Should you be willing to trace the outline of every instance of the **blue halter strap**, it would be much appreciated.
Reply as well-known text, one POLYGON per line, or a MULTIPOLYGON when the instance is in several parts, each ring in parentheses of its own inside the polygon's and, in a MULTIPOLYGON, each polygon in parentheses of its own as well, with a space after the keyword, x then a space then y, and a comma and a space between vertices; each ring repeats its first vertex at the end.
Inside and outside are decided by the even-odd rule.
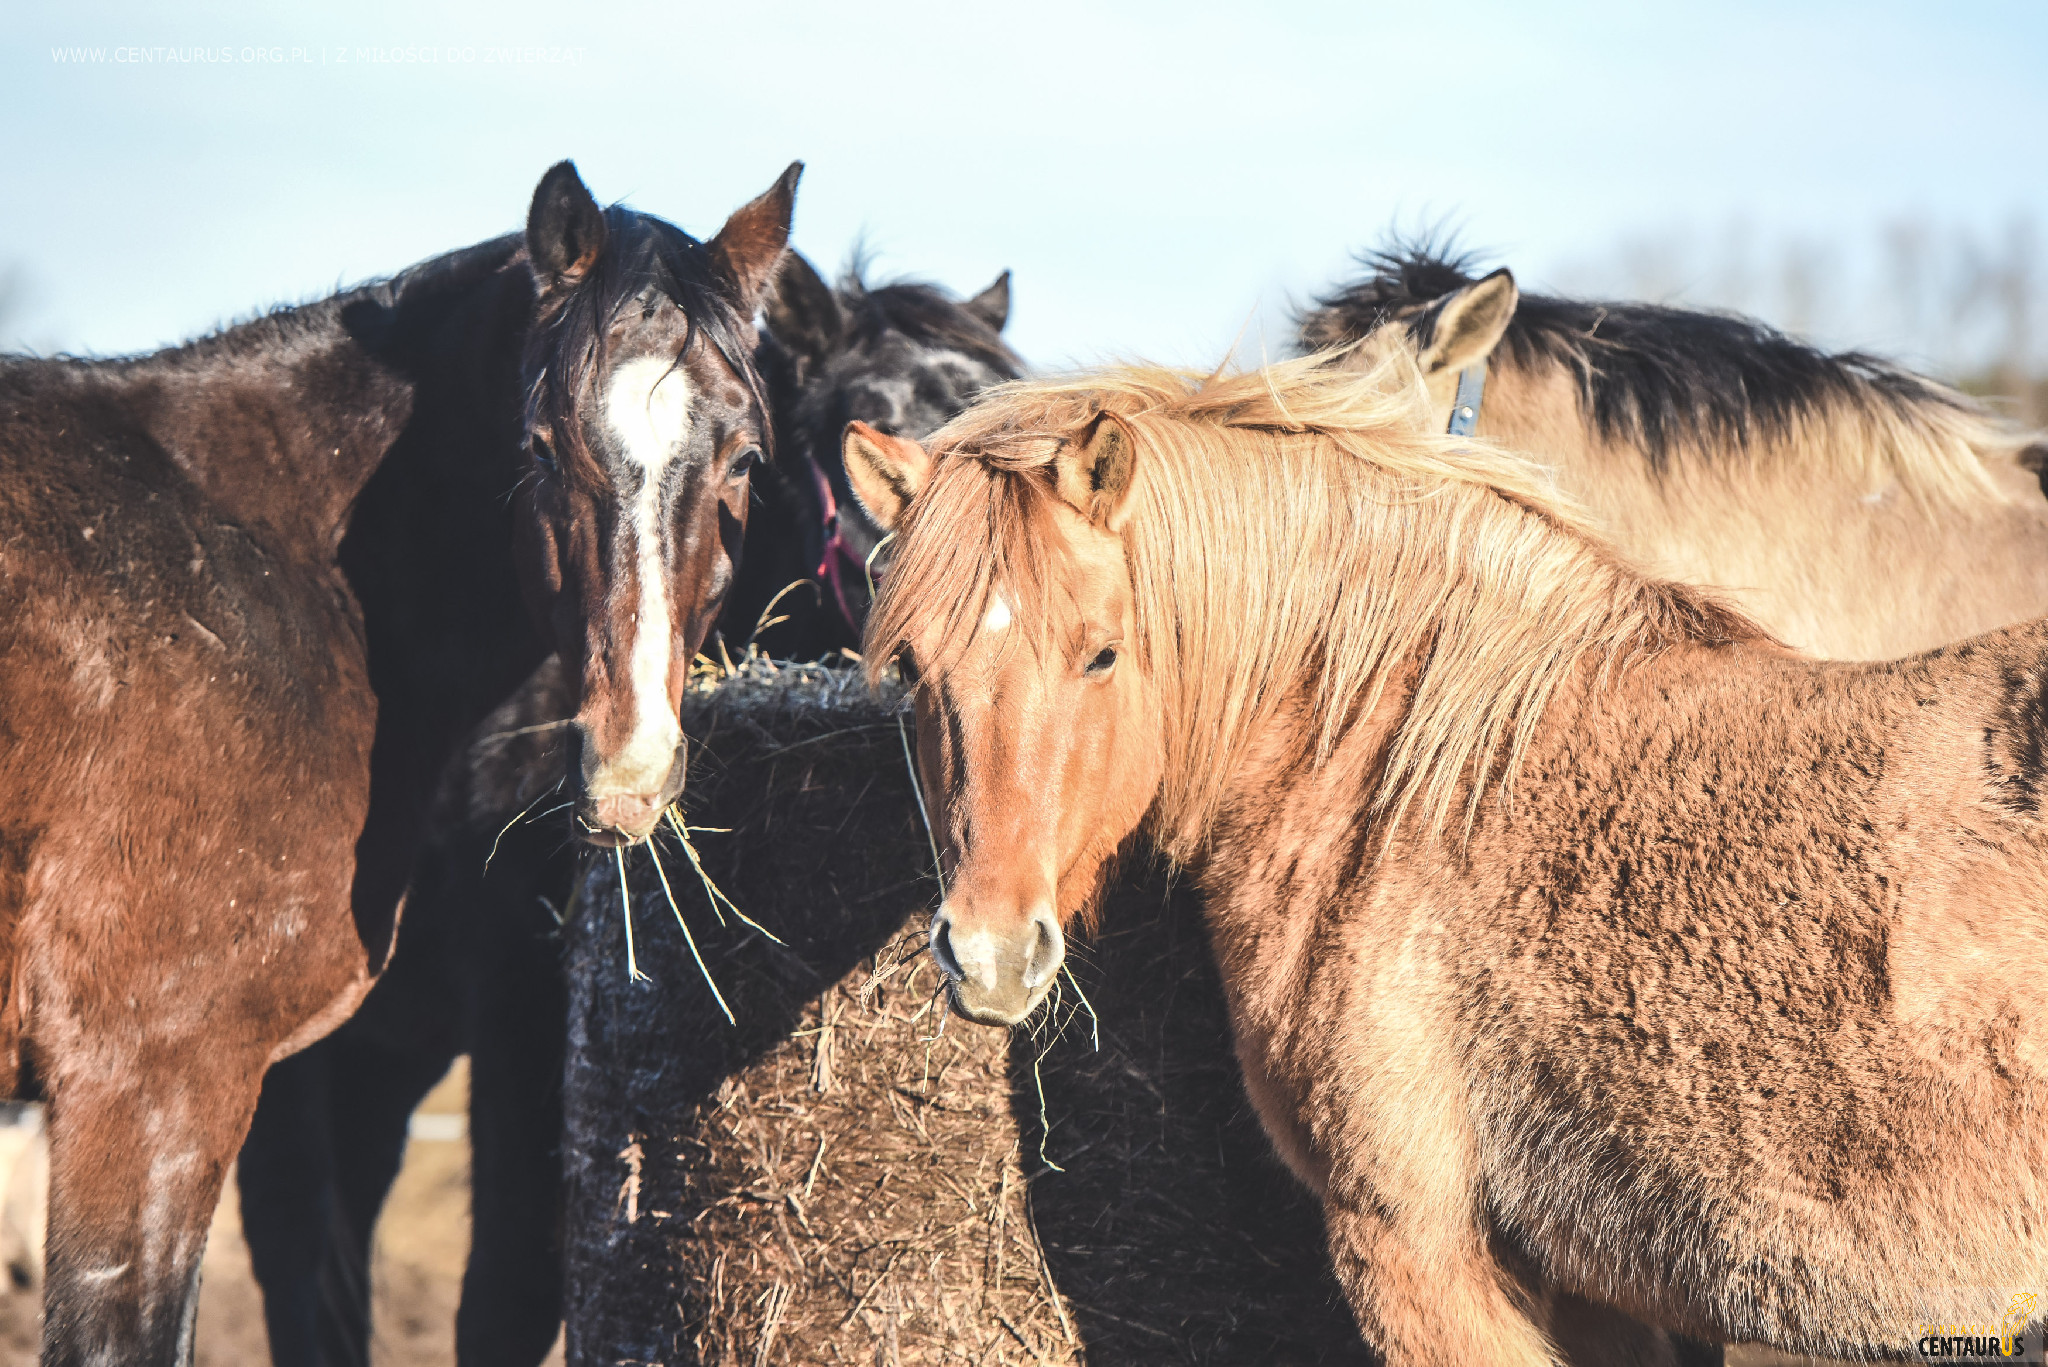
POLYGON ((1483 399, 1486 376, 1486 366, 1483 359, 1459 372, 1447 434, 1457 436, 1471 436, 1475 431, 1483 399))

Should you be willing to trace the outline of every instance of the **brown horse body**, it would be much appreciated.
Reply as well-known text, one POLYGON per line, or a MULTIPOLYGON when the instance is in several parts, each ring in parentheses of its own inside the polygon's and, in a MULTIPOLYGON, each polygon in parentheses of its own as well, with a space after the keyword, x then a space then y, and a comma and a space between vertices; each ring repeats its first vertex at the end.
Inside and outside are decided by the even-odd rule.
MULTIPOLYGON (((1249 1092, 1282 1154, 1324 1199, 1333 1256, 1369 1336, 1393 1362, 1546 1362, 1544 1300, 1559 1291, 1706 1339, 1843 1355, 1906 1350, 1924 1319, 1990 1321, 2009 1295, 2046 1279, 2048 1036, 2029 977, 2048 949, 2048 844, 2019 754, 2038 745, 2048 630, 2030 625, 1900 665, 1822 670, 1762 646, 1677 647, 1599 689, 1589 667, 1530 739, 1513 803, 1487 804, 1462 853, 1401 837, 1376 862, 1360 805, 1384 760, 1393 719, 1354 727, 1324 765, 1304 757, 1305 699, 1283 709, 1232 786, 1259 799, 1225 803, 1198 871, 1249 1092)), ((1574 1361, 1627 1360, 1621 1342, 1574 1361)))
POLYGON ((2011 1294, 2048 1283, 2048 1031, 2030 975, 2047 950, 2048 628, 2031 624, 1892 665, 1828 664, 1801 658, 1698 591, 1651 579, 1611 555, 1528 464, 1428 433, 1428 399, 1396 362, 1361 380, 1295 363, 1233 380, 1121 373, 1000 393, 939 435, 935 463, 910 443, 849 442, 856 489, 901 540, 869 637, 871 662, 904 649, 919 667, 919 767, 949 883, 932 942, 968 1015, 1011 1023, 1037 1007, 1059 966, 1059 923, 1081 914, 1121 839, 1143 828, 1200 879, 1250 1093, 1279 1150, 1324 1200, 1333 1260, 1367 1336, 1393 1363, 1668 1361, 1669 1346, 1611 1313, 1709 1338, 1859 1355, 1909 1352, 1926 1316, 1995 1322, 2011 1294))
POLYGON ((1652 573, 1717 588, 1784 641, 1819 656, 1890 659, 2048 613, 2048 506, 2039 479, 2043 440, 1953 390, 1868 355, 1825 353, 1741 318, 1657 306, 1587 302, 1520 293, 1505 270, 1478 279, 1457 259, 1426 247, 1381 253, 1371 276, 1333 295, 1303 320, 1302 341, 1309 349, 1362 343, 1347 364, 1366 367, 1388 346, 1413 352, 1423 368, 1440 431, 1449 420, 1460 374, 1477 367, 1485 375, 1475 433, 1548 464, 1564 491, 1596 515, 1617 546, 1652 573))
POLYGON ((366 406, 399 421, 365 420, 356 393, 265 403, 274 385, 220 386, 213 366, 64 370, 56 386, 46 363, 15 362, 6 374, 0 462, 0 697, 5 697, 7 780, 0 804, 8 994, 0 1056, 11 1095, 27 1080, 50 1099, 51 1175, 45 1362, 171 1361, 187 1336, 206 1224, 269 1064, 340 1023, 367 990, 385 947, 364 944, 349 911, 356 838, 366 823, 375 714, 362 631, 334 554, 341 516, 404 420, 403 391, 366 406), (260 453, 296 475, 257 517, 209 500, 173 459, 189 432, 251 421, 280 440, 260 453))

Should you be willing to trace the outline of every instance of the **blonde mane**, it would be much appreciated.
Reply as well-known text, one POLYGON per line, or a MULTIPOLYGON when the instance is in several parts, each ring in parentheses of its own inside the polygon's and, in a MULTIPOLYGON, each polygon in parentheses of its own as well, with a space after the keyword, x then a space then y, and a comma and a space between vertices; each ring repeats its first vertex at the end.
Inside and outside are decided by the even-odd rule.
POLYGON ((1468 784, 1467 826, 1494 774, 1510 780, 1524 740, 1552 694, 1590 654, 1611 668, 1680 640, 1754 639, 1762 631, 1698 590, 1646 579, 1604 547, 1539 466, 1485 445, 1428 431, 1428 401, 1412 361, 1390 356, 1366 374, 1338 371, 1311 357, 1245 373, 1207 375, 1143 366, 999 387, 933 437, 934 474, 909 511, 868 630, 868 663, 877 671, 913 637, 930 653, 916 662, 933 679, 958 660, 998 580, 1025 637, 1043 645, 1059 580, 1051 549, 1052 463, 1060 448, 1104 412, 1117 416, 1137 440, 1137 484, 1123 536, 1134 589, 1137 648, 1165 710, 1166 770, 1154 828, 1168 854, 1186 858, 1200 842, 1256 729, 1306 688, 1325 755, 1349 722, 1371 711, 1391 682, 1411 690, 1374 807, 1396 824, 1413 804, 1436 832, 1468 784))

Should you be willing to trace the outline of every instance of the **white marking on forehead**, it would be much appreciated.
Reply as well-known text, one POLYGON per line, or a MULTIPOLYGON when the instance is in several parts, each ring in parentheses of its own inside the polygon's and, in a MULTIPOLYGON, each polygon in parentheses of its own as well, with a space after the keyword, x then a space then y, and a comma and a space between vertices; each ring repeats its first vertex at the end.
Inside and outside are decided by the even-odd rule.
POLYGON ((647 355, 616 367, 607 393, 605 409, 607 422, 631 462, 643 471, 661 471, 678 452, 688 431, 692 396, 687 376, 670 358, 647 355))
POLYGON ((983 631, 989 633, 999 632, 1007 628, 1013 620, 1012 608, 1000 593, 991 594, 991 603, 983 623, 983 631))
POLYGON ((693 396, 686 375, 667 358, 652 356, 628 361, 615 369, 606 400, 606 420, 638 477, 633 488, 625 488, 628 477, 622 471, 617 492, 631 526, 638 593, 628 673, 633 720, 627 743, 586 778, 590 796, 654 794, 664 783, 681 740, 679 720, 669 701, 668 679, 673 649, 668 560, 663 539, 663 484, 667 468, 681 453, 688 433, 693 396))

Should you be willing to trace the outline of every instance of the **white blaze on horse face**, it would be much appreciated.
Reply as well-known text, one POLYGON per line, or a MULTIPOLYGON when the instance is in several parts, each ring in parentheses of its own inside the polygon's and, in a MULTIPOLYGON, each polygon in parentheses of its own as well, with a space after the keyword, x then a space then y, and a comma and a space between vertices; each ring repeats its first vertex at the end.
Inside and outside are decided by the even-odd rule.
POLYGON ((666 472, 681 456, 689 429, 692 395, 687 377, 671 358, 649 355, 617 367, 606 398, 606 420, 637 480, 635 487, 618 489, 632 531, 638 592, 628 676, 632 693, 633 721, 628 743, 603 761, 587 785, 592 797, 620 794, 646 795, 658 792, 666 780, 682 737, 678 717, 669 702, 668 680, 673 646, 668 568, 662 538, 662 495, 666 472))
POLYGON ((1013 620, 1012 611, 1006 599, 1000 593, 992 593, 990 605, 982 625, 982 630, 986 633, 993 634, 1006 629, 1013 620))

